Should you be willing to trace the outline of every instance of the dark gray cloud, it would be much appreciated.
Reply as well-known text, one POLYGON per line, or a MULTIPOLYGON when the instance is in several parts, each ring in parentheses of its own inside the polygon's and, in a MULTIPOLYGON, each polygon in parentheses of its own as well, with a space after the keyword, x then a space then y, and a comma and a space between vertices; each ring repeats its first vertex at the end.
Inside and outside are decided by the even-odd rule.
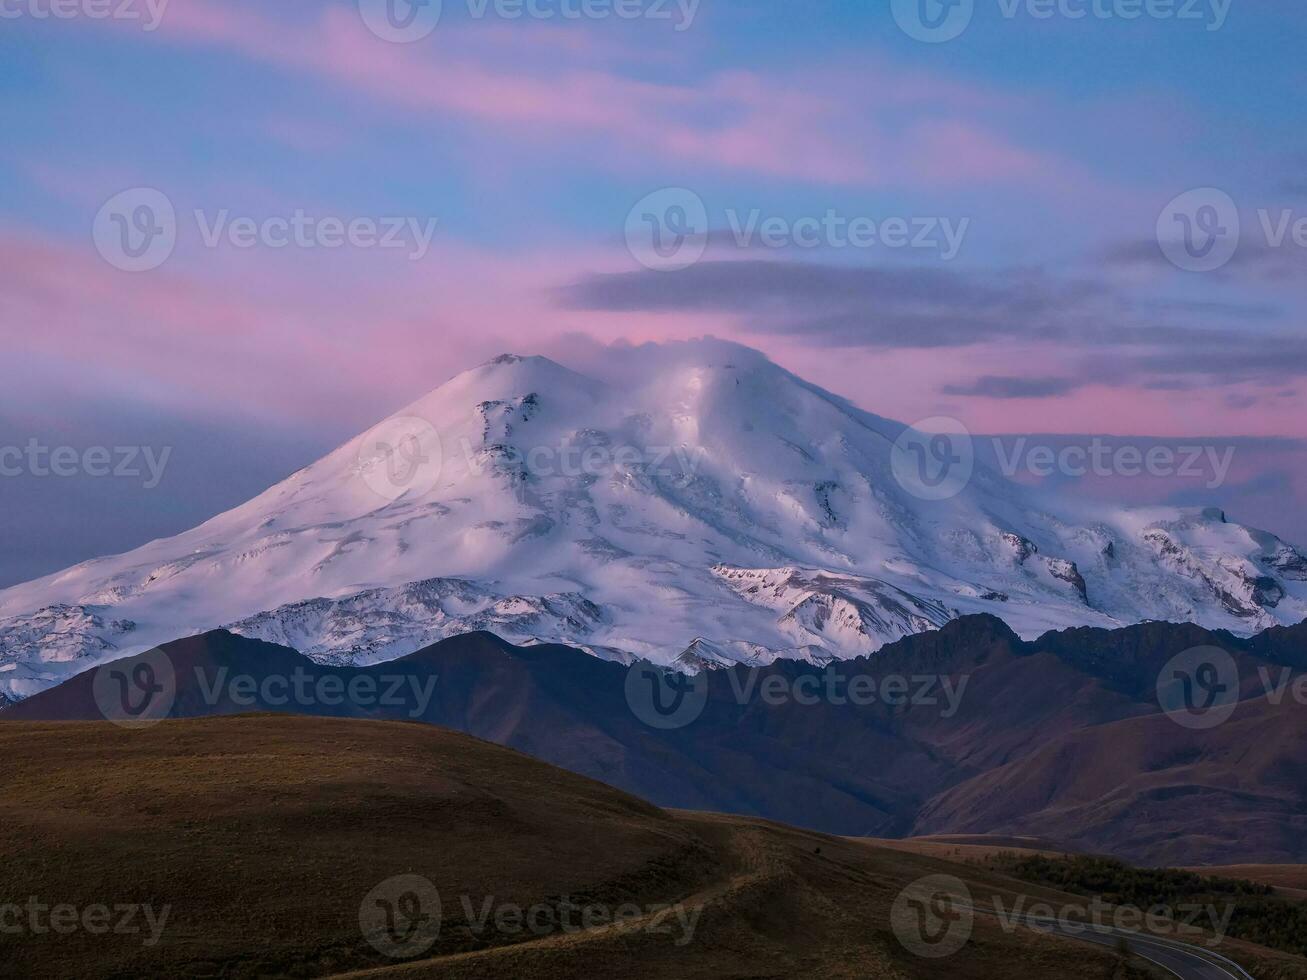
POLYGON ((986 375, 964 384, 948 384, 942 389, 943 393, 956 396, 982 397, 996 399, 1045 398, 1066 394, 1084 386, 1084 382, 1074 379, 1058 377, 1027 377, 986 375))
POLYGON ((596 275, 562 289, 559 301, 566 307, 585 310, 676 312, 717 312, 737 315, 756 333, 799 335, 830 346, 951 347, 1007 338, 1058 339, 1097 329, 1090 308, 1098 303, 1093 283, 1053 282, 1037 270, 1015 270, 991 279, 940 268, 861 267, 775 260, 703 262, 674 274, 648 271, 596 275))
MULTIPOLYGON (((1253 381, 1278 385, 1307 375, 1307 342, 1302 337, 1267 333, 1276 309, 1261 303, 1193 298, 1162 300, 1121 284, 1114 276, 1055 276, 1035 267, 982 272, 936 267, 862 267, 811 262, 751 260, 703 262, 677 273, 646 271, 594 275, 561 289, 557 301, 567 308, 621 312, 721 313, 755 334, 786 336, 829 347, 926 349, 963 347, 980 343, 1054 343, 1065 349, 1082 383, 1143 384, 1176 390, 1253 381)), ((990 381, 991 397, 1034 397, 1002 393, 1020 389, 990 381)), ((957 389, 952 394, 985 394, 957 389)))
MULTIPOLYGON (((1307 270, 1307 252, 1293 242, 1293 222, 1303 215, 1271 208, 1265 216, 1255 210, 1243 216, 1239 247, 1225 267, 1201 274, 1212 280, 1296 286, 1301 285, 1307 270)), ((1123 270, 1143 270, 1172 274, 1178 271, 1162 251, 1155 238, 1117 243, 1107 248, 1100 256, 1107 267, 1123 270)))

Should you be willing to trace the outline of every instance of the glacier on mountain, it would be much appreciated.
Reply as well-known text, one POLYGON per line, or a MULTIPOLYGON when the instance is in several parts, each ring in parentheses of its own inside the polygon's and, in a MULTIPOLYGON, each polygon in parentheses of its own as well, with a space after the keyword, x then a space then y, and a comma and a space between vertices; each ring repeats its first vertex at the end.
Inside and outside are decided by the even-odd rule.
POLYGON ((1190 621, 1243 634, 1307 617, 1307 559, 1275 535, 1227 521, 1219 511, 1073 504, 1011 481, 979 463, 962 491, 944 500, 924 499, 894 473, 893 446, 906 426, 864 411, 737 345, 707 340, 612 350, 600 368, 583 375, 544 358, 505 356, 465 372, 256 498, 182 534, 0 591, 0 694, 18 700, 102 661, 216 626, 290 645, 325 663, 368 663, 400 656, 453 633, 487 628, 517 642, 564 642, 619 662, 641 657, 690 670, 794 656, 817 662, 866 654, 901 636, 937 627, 962 613, 991 612, 1025 635, 1076 625, 1114 626, 1150 619, 1190 621))

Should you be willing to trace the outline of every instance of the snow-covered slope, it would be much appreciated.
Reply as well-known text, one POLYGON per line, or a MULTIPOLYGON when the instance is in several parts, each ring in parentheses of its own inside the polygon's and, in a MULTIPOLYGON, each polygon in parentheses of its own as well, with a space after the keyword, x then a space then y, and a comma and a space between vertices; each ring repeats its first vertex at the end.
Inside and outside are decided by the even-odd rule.
POLYGON ((544 358, 502 357, 460 375, 383 423, 251 501, 183 534, 0 592, 0 691, 21 699, 97 662, 218 625, 294 646, 319 659, 373 661, 399 656, 452 633, 485 627, 516 641, 563 641, 611 659, 648 658, 689 668, 794 656, 812 660, 858 655, 966 612, 993 612, 1027 635, 1070 624, 1114 625, 1148 619, 1186 620, 1245 633, 1307 617, 1307 560, 1273 535, 1226 522, 1219 512, 1072 506, 1041 498, 981 467, 951 500, 925 501, 901 486, 892 469, 892 445, 905 427, 866 412, 784 371, 753 350, 715 341, 614 350, 595 376, 583 376, 544 358))

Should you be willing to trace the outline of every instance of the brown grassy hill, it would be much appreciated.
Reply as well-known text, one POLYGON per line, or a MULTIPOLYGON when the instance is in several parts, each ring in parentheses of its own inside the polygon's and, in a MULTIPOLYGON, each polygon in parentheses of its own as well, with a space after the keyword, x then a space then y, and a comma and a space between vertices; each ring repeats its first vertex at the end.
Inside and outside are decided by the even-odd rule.
MULTIPOLYGON (((890 928, 890 908, 907 883, 938 872, 963 876, 979 901, 1024 887, 990 871, 744 818, 661 810, 623 793, 503 748, 426 725, 281 716, 241 716, 169 721, 141 732, 92 723, 13 723, 0 727, 5 792, 0 799, 0 907, 34 898, 49 905, 149 906, 164 926, 152 946, 141 933, 0 933, 0 976, 217 977, 367 975, 458 978, 585 977, 789 977, 920 978, 940 976, 940 963, 909 954, 890 928), (439 934, 407 961, 387 957, 364 938, 359 909, 402 906, 416 891, 376 891, 377 885, 404 874, 425 877, 440 895, 438 908, 423 900, 411 921, 439 921, 439 934), (568 902, 591 909, 628 909, 620 926, 571 930, 556 927, 568 902), (540 933, 514 931, 512 916, 481 928, 482 909, 511 910, 511 904, 543 911, 540 933)), ((947 961, 947 975, 962 978, 1026 975, 1102 980, 1146 976, 1101 949, 978 920, 970 943, 947 961)))
MULTIPOLYGON (((1110 853, 1143 863, 1192 865, 1307 860, 1307 713, 1288 699, 1277 706, 1260 695, 1260 672, 1307 666, 1307 624, 1244 640, 1182 624, 1148 623, 1117 630, 1067 630, 1025 643, 996 618, 972 615, 888 646, 872 658, 822 668, 793 661, 707 674, 703 713, 679 730, 655 730, 641 720, 627 696, 628 669, 564 646, 516 647, 486 632, 456 636, 393 662, 360 668, 317 665, 292 650, 217 631, 165 645, 177 686, 172 718, 269 711, 424 721, 504 745, 667 807, 758 816, 841 835, 886 838, 950 834, 1040 837, 1076 851, 1110 853), (1199 644, 1219 644, 1232 652, 1245 698, 1228 724, 1196 732, 1170 721, 1157 704, 1157 676, 1174 655, 1199 644), (947 711, 938 699, 895 705, 820 698, 814 703, 788 698, 770 704, 756 693, 775 681, 785 690, 855 675, 874 682, 924 677, 936 695, 945 684, 963 695, 947 711), (300 672, 343 690, 357 682, 403 681, 401 690, 427 693, 386 706, 347 699, 302 703, 234 697, 235 684, 215 684, 218 678, 281 679, 300 672)), ((101 718, 92 670, 0 712, 0 724, 101 718)), ((130 658, 111 668, 123 672, 138 665, 130 658)))
POLYGON ((1199 874, 1258 882, 1274 888, 1279 895, 1298 901, 1307 902, 1307 866, 1290 864, 1284 865, 1265 864, 1259 865, 1201 866, 1187 869, 1199 874))
POLYGON ((1047 739, 1031 753, 952 788, 930 802, 917 820, 917 833, 982 833, 994 827, 1064 842, 1071 849, 1109 853, 1162 865, 1186 863, 1187 856, 1199 854, 1218 860, 1235 849, 1231 842, 1254 841, 1266 861, 1294 861, 1307 834, 1307 814, 1300 805, 1307 780, 1307 759, 1298 748, 1307 743, 1307 711, 1295 703, 1249 699, 1228 723, 1207 731, 1190 731, 1157 714, 1089 727, 1047 739))

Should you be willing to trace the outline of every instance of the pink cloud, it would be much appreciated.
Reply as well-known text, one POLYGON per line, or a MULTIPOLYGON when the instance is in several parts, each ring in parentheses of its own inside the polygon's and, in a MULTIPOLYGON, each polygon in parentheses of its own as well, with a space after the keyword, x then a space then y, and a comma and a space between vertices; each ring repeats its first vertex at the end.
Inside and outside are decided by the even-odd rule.
MULTIPOLYGON (((689 163, 782 178, 855 185, 950 185, 965 181, 1022 181, 1046 159, 1020 147, 998 124, 979 118, 1014 110, 1028 100, 880 64, 833 70, 686 72, 685 83, 651 82, 611 68, 615 45, 593 33, 538 25, 512 32, 500 25, 444 26, 422 44, 390 45, 374 37, 351 10, 331 6, 316 20, 273 20, 229 3, 217 8, 206 0, 190 0, 171 10, 156 36, 175 43, 219 46, 284 70, 314 76, 400 112, 423 112, 463 118, 540 143, 574 145, 577 138, 591 139, 612 161, 628 167, 635 160, 689 163), (968 113, 965 124, 951 114, 968 113)), ((624 66, 643 63, 649 51, 622 48, 624 66)))
POLYGON ((234 414, 300 426, 339 418, 362 424, 398 407, 472 364, 503 351, 549 354, 571 332, 605 341, 655 341, 715 334, 761 347, 782 364, 875 412, 908 421, 939 414, 957 415, 977 432, 1030 431, 1033 405, 1042 432, 1298 436, 1307 398, 1296 390, 1231 411, 1226 388, 1181 393, 1093 384, 1066 395, 1038 400, 941 397, 941 388, 985 374, 1010 374, 1014 363, 1029 375, 1076 375, 1083 351, 1049 344, 1020 347, 992 344, 955 349, 874 351, 815 348, 781 337, 759 337, 731 315, 569 311, 557 308, 554 289, 587 273, 629 269, 631 259, 617 251, 557 248, 526 254, 499 254, 439 241, 422 263, 364 252, 312 254, 302 252, 179 253, 161 268, 141 275, 123 274, 102 261, 89 246, 72 247, 13 229, 0 232, 0 337, 21 386, 66 394, 72 375, 84 389, 196 412, 234 414))

